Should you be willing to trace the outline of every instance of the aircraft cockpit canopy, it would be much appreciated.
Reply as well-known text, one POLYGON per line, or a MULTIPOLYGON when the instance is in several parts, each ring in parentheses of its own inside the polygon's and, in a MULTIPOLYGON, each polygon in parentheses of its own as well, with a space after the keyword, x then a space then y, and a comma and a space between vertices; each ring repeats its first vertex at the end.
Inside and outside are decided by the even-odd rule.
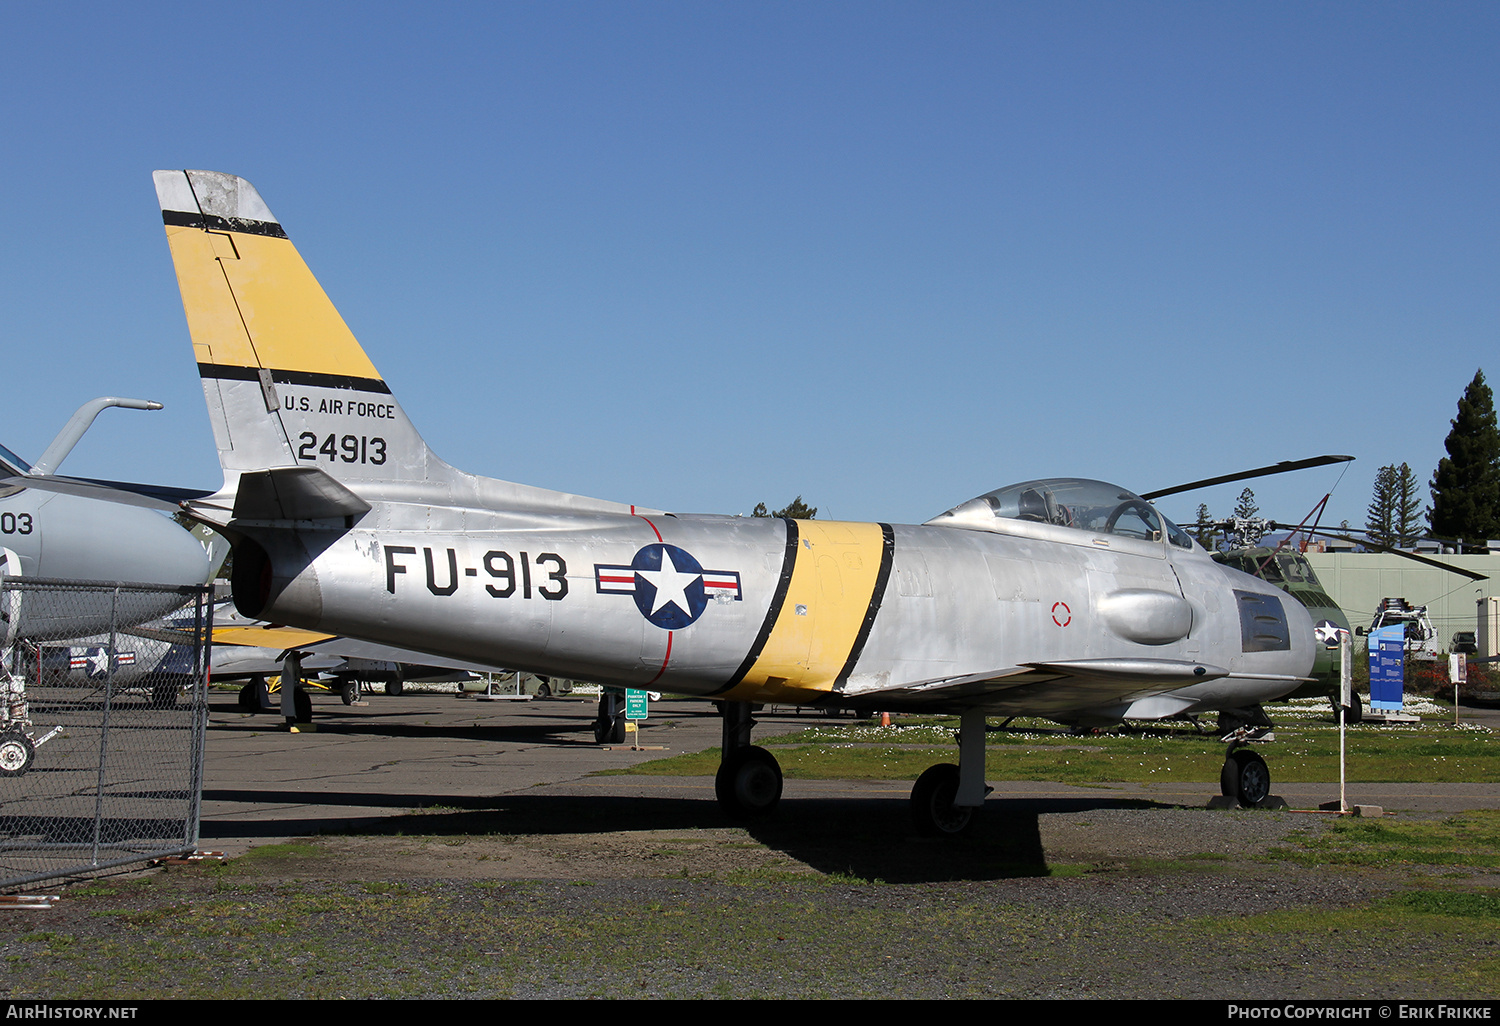
POLYGON ((1177 547, 1192 549, 1192 538, 1162 515, 1146 499, 1124 488, 1094 479, 1058 478, 1023 482, 985 493, 926 522, 931 525, 999 531, 996 521, 1047 524, 1099 535, 1111 535, 1158 542, 1164 536, 1177 547))
POLYGON ((7 471, 10 475, 27 474, 31 473, 31 465, 0 444, 0 470, 7 471))
MULTIPOLYGON (((29 474, 32 469, 31 465, 2 445, 0 445, 0 476, 13 477, 29 474)), ((24 486, 13 484, 9 485, 0 485, 0 498, 16 494, 23 490, 24 486)))

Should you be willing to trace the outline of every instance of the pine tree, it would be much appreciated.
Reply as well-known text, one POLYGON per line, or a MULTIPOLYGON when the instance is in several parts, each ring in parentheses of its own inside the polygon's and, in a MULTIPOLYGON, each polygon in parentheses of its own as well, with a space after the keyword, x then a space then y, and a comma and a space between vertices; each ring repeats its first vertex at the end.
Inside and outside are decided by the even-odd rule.
POLYGON ((1211 552, 1217 548, 1220 538, 1219 532, 1215 529, 1213 519, 1206 504, 1200 504, 1197 509, 1196 520, 1193 533, 1197 541, 1207 550, 1211 552))
POLYGON ((1403 462, 1393 473, 1393 525, 1397 545, 1408 547, 1415 545, 1425 531, 1425 516, 1418 494, 1418 482, 1409 465, 1403 462))
POLYGON ((1395 465, 1386 465, 1378 469, 1365 525, 1365 535, 1378 545, 1392 546, 1397 543, 1394 510, 1395 500, 1394 496, 1396 471, 1395 465))
POLYGON ((1253 518, 1257 516, 1259 508, 1255 501, 1254 491, 1247 486, 1241 493, 1238 499, 1232 515, 1236 517, 1247 518, 1253 518))
POLYGON ((1465 390, 1445 443, 1448 456, 1442 459, 1430 484, 1432 503, 1429 519, 1434 535, 1467 543, 1470 547, 1482 547, 1487 539, 1500 537, 1500 429, 1497 425, 1492 392, 1480 369, 1465 390))

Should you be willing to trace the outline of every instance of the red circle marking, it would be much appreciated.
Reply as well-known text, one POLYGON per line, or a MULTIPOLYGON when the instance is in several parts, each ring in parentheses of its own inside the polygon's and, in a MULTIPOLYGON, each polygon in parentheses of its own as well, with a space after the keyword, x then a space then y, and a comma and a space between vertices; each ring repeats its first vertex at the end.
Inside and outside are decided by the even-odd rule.
POLYGON ((1060 627, 1067 627, 1071 622, 1071 611, 1066 603, 1059 601, 1052 606, 1052 617, 1054 624, 1060 627), (1061 619, 1058 612, 1061 611, 1061 619))

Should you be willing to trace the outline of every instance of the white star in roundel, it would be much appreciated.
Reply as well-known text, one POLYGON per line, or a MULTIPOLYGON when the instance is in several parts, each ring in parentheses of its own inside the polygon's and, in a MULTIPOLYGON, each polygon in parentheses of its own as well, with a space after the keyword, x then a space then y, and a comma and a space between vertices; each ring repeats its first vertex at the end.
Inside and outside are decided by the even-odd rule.
POLYGON ((661 568, 655 571, 643 569, 634 571, 655 587, 655 598, 651 612, 652 616, 668 604, 675 604, 679 610, 691 615, 691 609, 684 590, 701 577, 701 572, 680 572, 671 558, 671 550, 663 547, 661 568))

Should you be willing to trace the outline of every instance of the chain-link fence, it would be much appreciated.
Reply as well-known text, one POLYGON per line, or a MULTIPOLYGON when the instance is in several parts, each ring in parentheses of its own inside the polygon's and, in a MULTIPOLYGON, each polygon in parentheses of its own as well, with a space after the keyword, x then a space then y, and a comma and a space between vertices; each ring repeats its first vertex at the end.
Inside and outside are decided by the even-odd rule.
POLYGON ((212 614, 211 590, 0 577, 0 620, 5 632, 0 674, 0 888, 192 851, 197 843, 206 716, 206 683, 212 614))

